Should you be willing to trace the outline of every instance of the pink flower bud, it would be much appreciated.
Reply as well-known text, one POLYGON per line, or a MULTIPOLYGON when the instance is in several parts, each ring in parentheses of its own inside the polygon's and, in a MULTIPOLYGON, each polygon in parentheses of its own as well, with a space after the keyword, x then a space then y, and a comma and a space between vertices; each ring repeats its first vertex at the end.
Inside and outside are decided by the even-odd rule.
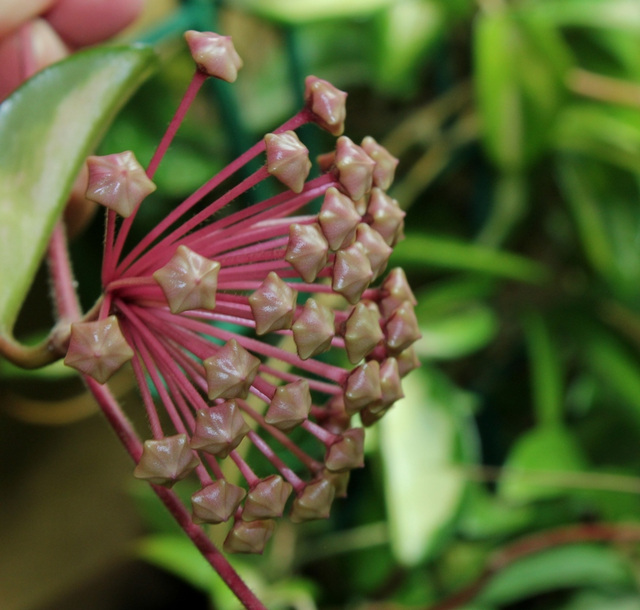
POLYGON ((130 150, 121 153, 104 156, 92 156, 87 159, 87 163, 89 175, 86 193, 87 198, 111 209, 123 217, 128 217, 136 210, 144 198, 156 190, 156 186, 147 176, 144 170, 130 150))
POLYGON ((305 81, 305 89, 304 98, 307 105, 315 117, 317 123, 333 135, 338 136, 342 134, 344 130, 344 123, 346 116, 346 102, 347 94, 335 88, 332 84, 325 80, 320 79, 314 76, 308 76, 305 81))
POLYGON ((91 322, 72 323, 69 347, 64 362, 68 366, 92 377, 100 383, 104 383, 125 363, 133 357, 134 352, 126 341, 120 329, 117 317, 112 315, 104 319, 91 322))
POLYGON ((303 189, 305 181, 309 173, 311 166, 308 149, 300 141, 293 130, 278 134, 267 134, 264 139, 266 147, 267 163, 267 171, 296 193, 300 193, 303 189))
POLYGON ((198 309, 214 309, 216 304, 216 293, 220 263, 213 261, 201 256, 184 245, 180 245, 171 259, 165 266, 153 273, 154 278, 160 286, 166 297, 172 312, 177 313, 198 309))
POLYGON ((173 486, 176 482, 185 478, 193 471, 200 462, 196 455, 189 448, 188 439, 185 434, 179 434, 159 439, 145 441, 142 455, 134 471, 134 476, 154 484, 169 487, 173 486))
POLYGON ((227 36, 222 36, 212 32, 201 32, 190 30, 184 34, 192 56, 200 71, 210 76, 229 82, 234 82, 237 77, 238 70, 242 67, 243 63, 236 51, 231 38, 227 36))

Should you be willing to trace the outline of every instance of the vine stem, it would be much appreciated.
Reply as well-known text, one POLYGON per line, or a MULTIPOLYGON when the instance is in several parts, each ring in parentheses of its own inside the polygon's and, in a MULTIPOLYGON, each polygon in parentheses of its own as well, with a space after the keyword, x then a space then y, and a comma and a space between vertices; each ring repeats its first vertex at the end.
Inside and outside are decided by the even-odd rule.
MULTIPOLYGON (((163 487, 151 485, 154 491, 186 534, 192 541, 205 558, 247 610, 267 610, 233 568, 225 557, 209 538, 204 530, 193 522, 189 513, 175 493, 163 487)), ((81 319, 81 311, 74 286, 72 270, 68 254, 67 243, 64 227, 60 221, 56 225, 49 245, 48 260, 53 288, 53 295, 57 312, 61 319, 69 322, 81 319)), ((129 420, 121 409, 119 404, 107 386, 100 384, 90 377, 84 375, 84 380, 108 421, 127 451, 137 464, 142 454, 143 445, 129 420)))

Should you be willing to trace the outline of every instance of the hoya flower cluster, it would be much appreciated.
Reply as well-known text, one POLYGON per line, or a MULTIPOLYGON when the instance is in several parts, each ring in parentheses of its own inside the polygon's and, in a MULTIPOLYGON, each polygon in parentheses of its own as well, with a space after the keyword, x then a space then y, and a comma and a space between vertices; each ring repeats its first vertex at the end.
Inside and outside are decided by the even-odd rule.
POLYGON ((228 552, 262 552, 277 519, 287 510, 294 522, 327 517, 334 497, 345 495, 350 470, 363 465, 364 427, 378 420, 402 395, 401 378, 418 364, 411 345, 418 337, 414 297, 400 268, 383 275, 394 244, 402 237, 404 213, 387 193, 398 161, 368 136, 359 146, 343 135, 346 94, 316 76, 306 78, 305 108, 198 189, 124 255, 124 244, 141 202, 155 190, 152 177, 197 89, 209 75, 233 82, 242 63, 229 38, 210 33, 187 32, 186 38, 198 68, 178 111, 148 168, 144 171, 131 152, 90 158, 88 197, 108 207, 105 249, 102 276, 104 295, 94 319, 73 325, 66 363, 103 384, 124 363, 130 361, 146 408, 151 434, 133 474, 140 479, 168 487, 195 472, 201 487, 191 498, 194 522, 231 524, 224 546, 228 552), (308 179, 312 163, 295 129, 312 121, 337 137, 335 150, 319 158, 320 176, 308 179), (279 194, 246 208, 237 204, 248 190, 264 180, 280 181, 279 194), (261 168, 243 179, 237 178, 244 166, 259 155, 265 160, 261 168), (306 213, 309 203, 317 202, 319 213, 306 213))

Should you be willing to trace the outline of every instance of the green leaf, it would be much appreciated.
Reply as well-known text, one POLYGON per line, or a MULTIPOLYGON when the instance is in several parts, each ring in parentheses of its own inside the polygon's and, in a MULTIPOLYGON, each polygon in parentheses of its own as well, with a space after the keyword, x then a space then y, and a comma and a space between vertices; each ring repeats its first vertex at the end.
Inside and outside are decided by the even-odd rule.
POLYGON ((563 474, 585 470, 585 459, 580 448, 572 435, 564 428, 552 426, 539 426, 521 436, 515 444, 505 462, 505 470, 499 485, 499 490, 503 498, 518 502, 525 502, 559 496, 567 492, 557 482, 553 483, 548 478, 554 479, 554 473, 563 474), (552 475, 547 478, 546 473, 552 475))
POLYGON ((582 354, 588 366, 595 374, 603 385, 613 390, 618 397, 622 398, 624 404, 631 407, 630 413, 636 422, 640 421, 640 363, 624 345, 617 339, 603 332, 598 332, 594 329, 587 337, 582 354))
POLYGON ((523 169, 538 158, 547 145, 549 134, 564 96, 563 78, 571 62, 563 41, 555 30, 530 20, 525 20, 506 10, 481 13, 476 21, 474 36, 475 82, 485 145, 494 162, 504 170, 511 171, 523 169))
POLYGON ((629 30, 636 32, 640 31, 640 4, 635 0, 531 0, 522 7, 522 11, 537 19, 546 21, 556 26, 580 26, 629 30))
POLYGON ((497 316, 491 308, 479 303, 468 303, 444 314, 433 316, 423 316, 420 320, 420 330, 423 336, 415 343, 415 348, 420 358, 443 359, 453 359, 462 357, 472 353, 486 346, 495 336, 499 326, 497 316))
POLYGON ((533 400, 534 408, 539 425, 561 425, 563 418, 563 398, 562 373, 558 356, 548 327, 540 315, 536 313, 531 313, 524 319, 524 328, 530 363, 533 400))
POLYGON ((80 167, 103 133, 108 123, 138 85, 148 76, 155 61, 155 55, 151 49, 139 47, 113 47, 94 49, 79 53, 38 73, 0 105, 0 248, 0 332, 9 334, 45 250, 53 227, 62 210, 80 167))
POLYGON ((376 45, 377 53, 377 61, 378 85, 383 89, 396 95, 400 92, 413 93, 419 81, 415 72, 422 67, 422 59, 445 33, 445 9, 436 2, 427 0, 410 0, 395 3, 379 17, 377 30, 378 40, 376 45))
POLYGON ((634 175, 610 165, 576 156, 568 156, 560 159, 558 165, 560 184, 578 229, 584 251, 592 266, 614 289, 619 296, 634 299, 640 277, 640 259, 637 254, 637 236, 640 229, 640 210, 637 204, 640 193, 638 175, 634 175))
POLYGON ((422 271, 429 267, 468 271, 530 283, 543 283, 548 277, 548 273, 543 265, 518 255, 484 246, 467 243, 453 238, 428 235, 421 233, 408 233, 403 241, 396 246, 390 263, 410 269, 415 268, 422 271))
POLYGON ((593 544, 576 544, 554 548, 525 557, 518 561, 501 569, 477 598, 477 602, 499 607, 539 594, 555 590, 576 587, 630 587, 634 580, 629 566, 620 553, 613 549, 593 544))
POLYGON ((323 19, 365 16, 392 4, 395 0, 351 0, 347 2, 343 0, 314 0, 313 2, 296 0, 234 0, 232 4, 244 10, 254 12, 269 19, 289 24, 301 24, 323 19))
POLYGON ((380 444, 384 470, 384 481, 392 549, 398 560, 405 565, 411 566, 436 553, 444 541, 451 535, 467 486, 466 478, 459 465, 475 459, 476 447, 468 414, 473 402, 471 396, 454 387, 447 378, 435 369, 424 367, 405 379, 404 390, 406 395, 380 423, 380 444))

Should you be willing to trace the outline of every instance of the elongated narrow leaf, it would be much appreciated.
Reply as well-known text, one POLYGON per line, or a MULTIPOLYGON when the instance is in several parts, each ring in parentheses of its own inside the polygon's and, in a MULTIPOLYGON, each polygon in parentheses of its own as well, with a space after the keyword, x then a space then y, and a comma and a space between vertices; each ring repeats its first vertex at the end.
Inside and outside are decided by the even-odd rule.
POLYGON ((369 14, 393 3, 393 0, 352 0, 348 2, 341 0, 317 0, 313 2, 296 0, 234 0, 233 4, 240 8, 254 12, 272 20, 294 25, 321 19, 352 17, 356 17, 369 14))
POLYGON ((525 558, 501 570, 480 595, 478 601, 487 604, 491 607, 502 607, 528 597, 546 592, 573 587, 596 586, 629 588, 633 582, 630 567, 621 554, 614 549, 590 544, 576 544, 551 549, 525 558))
POLYGON ((96 144, 108 123, 128 97, 148 75, 156 59, 152 49, 138 47, 114 47, 84 51, 42 71, 26 83, 0 106, 0 285, 0 332, 9 333, 44 252, 54 224, 61 212, 83 160, 96 144))
POLYGON ((472 271, 487 275, 534 283, 544 282, 548 276, 547 270, 540 264, 515 254, 450 238, 414 233, 410 233, 395 248, 392 260, 393 264, 409 268, 415 267, 423 270, 430 267, 451 269, 462 271, 472 271))
POLYGON ((531 20, 527 21, 506 10, 480 14, 476 22, 474 37, 474 52, 476 67, 476 86, 483 129, 483 139, 489 153, 496 164, 505 170, 519 170, 525 168, 543 152, 550 130, 562 101, 564 73, 570 64, 569 55, 559 35, 553 28, 531 20))

